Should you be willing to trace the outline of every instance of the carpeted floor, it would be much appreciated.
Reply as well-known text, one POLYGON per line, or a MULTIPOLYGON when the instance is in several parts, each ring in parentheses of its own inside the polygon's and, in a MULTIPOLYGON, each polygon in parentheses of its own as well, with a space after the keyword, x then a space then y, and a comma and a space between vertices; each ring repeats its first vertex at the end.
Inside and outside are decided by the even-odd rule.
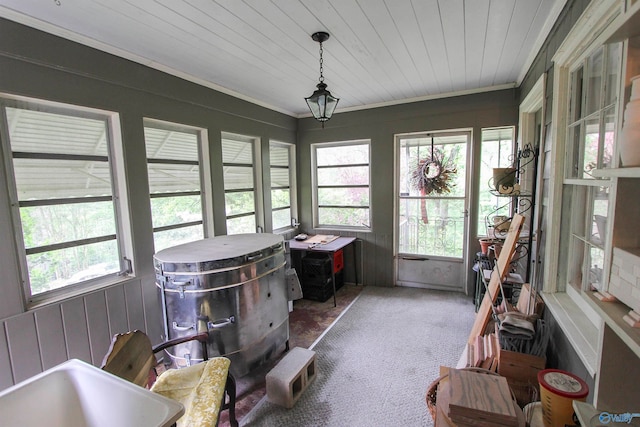
POLYGON ((354 303, 313 347, 317 354, 318 375, 293 408, 288 410, 273 404, 264 399, 241 420, 241 425, 255 427, 347 426, 351 427, 432 426, 432 421, 425 403, 425 394, 429 385, 438 375, 440 365, 455 366, 463 351, 475 314, 471 299, 460 294, 411 288, 387 288, 366 286, 354 303))
MULTIPOLYGON (((333 297, 325 302, 320 302, 303 299, 294 301, 294 309, 289 315, 290 331, 290 348, 298 347, 309 348, 335 320, 354 300, 362 292, 363 286, 345 285, 336 291, 336 302, 338 306, 334 307, 333 297)), ((249 411, 253 409, 265 395, 265 376, 275 365, 284 354, 271 363, 245 377, 237 379, 237 393, 236 416, 240 423, 249 411)), ((228 411, 223 411, 220 418, 219 427, 228 427, 228 411)))

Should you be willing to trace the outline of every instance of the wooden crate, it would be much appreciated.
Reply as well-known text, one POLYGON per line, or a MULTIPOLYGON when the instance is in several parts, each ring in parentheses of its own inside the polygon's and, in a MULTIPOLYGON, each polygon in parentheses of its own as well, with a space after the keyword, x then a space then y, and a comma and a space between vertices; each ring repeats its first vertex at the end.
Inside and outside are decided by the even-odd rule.
POLYGON ((534 356, 527 354, 509 351, 501 349, 499 353, 498 366, 498 374, 505 377, 515 396, 518 403, 521 407, 531 402, 535 396, 532 394, 539 393, 537 373, 545 368, 546 359, 541 357, 534 356))

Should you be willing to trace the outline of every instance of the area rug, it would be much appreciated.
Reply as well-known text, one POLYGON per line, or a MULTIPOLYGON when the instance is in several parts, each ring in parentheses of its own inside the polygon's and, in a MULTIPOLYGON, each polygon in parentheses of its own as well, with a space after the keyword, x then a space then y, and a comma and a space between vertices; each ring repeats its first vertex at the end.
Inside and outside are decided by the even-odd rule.
POLYGON ((316 351, 318 374, 315 380, 303 394, 291 410, 269 403, 266 397, 242 419, 242 426, 279 427, 340 427, 433 426, 425 401, 425 394, 430 383, 439 376, 439 366, 456 366, 464 348, 475 314, 471 299, 461 294, 412 288, 369 287, 365 288, 351 306, 312 347, 316 351))

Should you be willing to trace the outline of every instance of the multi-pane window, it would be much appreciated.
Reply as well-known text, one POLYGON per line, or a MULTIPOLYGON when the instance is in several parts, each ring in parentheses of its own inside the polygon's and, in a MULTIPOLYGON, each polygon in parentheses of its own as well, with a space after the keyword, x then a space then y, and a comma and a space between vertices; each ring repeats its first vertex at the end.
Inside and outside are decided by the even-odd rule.
POLYGON ((566 177, 578 179, 593 179, 592 170, 597 169, 610 168, 612 161, 616 120, 617 85, 619 74, 621 55, 621 44, 615 44, 601 47, 585 61, 582 65, 572 72, 570 79, 571 89, 570 109, 569 113, 568 156, 566 164, 566 177))
POLYGON ((271 191, 272 219, 272 230, 279 230, 291 227, 292 221, 295 217, 292 207, 292 201, 295 197, 292 186, 293 176, 294 145, 271 141, 270 144, 270 169, 271 191))
POLYGON ((482 129, 481 138, 481 151, 480 160, 481 164, 479 174, 479 200, 478 235, 488 235, 488 226, 492 225, 491 216, 500 215, 510 216, 511 203, 511 198, 499 197, 490 191, 492 187, 493 168, 503 168, 512 166, 514 162, 514 127, 504 127, 500 128, 488 128, 482 129))
POLYGON ((570 73, 570 97, 567 151, 563 192, 562 230, 561 243, 569 247, 561 252, 560 265, 566 265, 565 280, 559 283, 568 283, 579 289, 601 288, 605 261, 605 248, 609 207, 609 180, 594 178, 593 170, 613 167, 618 82, 621 65, 621 44, 602 46, 570 73))
POLYGON ((154 246, 156 251, 172 246, 204 238, 203 211, 203 204, 201 188, 201 172, 200 161, 201 131, 181 126, 146 120, 144 129, 149 181, 151 210, 154 236, 154 246))
POLYGON ((256 195, 257 181, 260 175, 258 169, 259 163, 256 159, 257 138, 224 132, 222 136, 222 146, 224 177, 225 203, 226 208, 227 234, 254 233, 258 230, 258 226, 263 227, 257 221, 259 202, 256 195))
POLYGON ((114 114, 85 110, 77 110, 63 105, 39 104, 35 101, 19 102, 7 100, 2 102, 2 135, 6 136, 4 149, 11 154, 11 161, 7 163, 7 180, 12 197, 18 248, 22 249, 22 273, 28 302, 41 300, 63 288, 74 288, 81 283, 99 283, 114 277, 121 271, 127 270, 121 232, 118 227, 121 197, 116 188, 114 157, 118 148, 113 142, 114 114))
POLYGON ((358 141, 312 144, 314 178, 315 214, 314 223, 315 227, 343 227, 364 229, 371 227, 370 208, 370 140, 358 140, 358 141))

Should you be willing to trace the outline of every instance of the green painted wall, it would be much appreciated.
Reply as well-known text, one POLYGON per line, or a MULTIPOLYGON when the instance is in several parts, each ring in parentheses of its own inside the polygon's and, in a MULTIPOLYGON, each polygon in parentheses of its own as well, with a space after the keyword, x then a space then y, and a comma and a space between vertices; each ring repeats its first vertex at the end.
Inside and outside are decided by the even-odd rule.
MULTIPOLYGON (((220 136, 222 131, 233 132, 261 138, 263 153, 270 139, 292 143, 296 141, 297 119, 256 105, 124 59, 0 18, 0 93, 4 95, 22 96, 100 109, 119 113, 128 179, 136 273, 143 276, 153 275, 153 244, 143 127, 143 118, 151 118, 199 127, 208 129, 209 147, 212 170, 215 235, 226 233, 222 163, 220 136)), ((22 312, 24 305, 14 249, 6 245, 0 249, 3 271, 0 284, 3 294, 0 304, 0 319, 22 312)), ((14 242, 13 232, 8 215, 9 209, 6 185, 0 186, 0 242, 14 242)))
MULTIPOLYGON (((364 257, 370 263, 365 266, 364 283, 390 286, 393 282, 393 137, 395 133, 472 127, 476 144, 481 127, 515 125, 517 121, 517 98, 515 90, 509 90, 441 99, 338 114, 323 129, 312 119, 298 120, 149 68, 6 20, 0 20, 0 92, 99 108, 120 113, 124 139, 132 164, 142 164, 144 157, 143 135, 141 131, 142 118, 147 117, 204 127, 209 130, 213 188, 215 234, 224 234, 224 215, 220 142, 220 131, 234 132, 261 137, 264 145, 270 138, 290 142, 297 141, 299 201, 303 226, 309 229, 311 214, 311 201, 309 144, 314 142, 366 138, 372 139, 373 195, 372 204, 373 228, 371 232, 358 234, 364 242, 364 257)), ((133 207, 136 214, 136 249, 140 260, 151 255, 150 220, 147 201, 138 196, 138 205, 133 207)), ((145 169, 140 167, 136 176, 140 183, 130 190, 141 197, 147 191, 145 169)))
MULTIPOLYGON (((298 136, 298 159, 299 198, 302 228, 306 231, 312 232, 311 166, 310 145, 314 143, 363 139, 371 139, 371 189, 372 227, 369 232, 351 233, 340 232, 346 235, 354 235, 363 241, 363 274, 358 278, 368 285, 389 286, 394 284, 393 208, 394 204, 394 134, 452 129, 473 129, 472 176, 477 169, 479 159, 473 154, 478 152, 481 128, 488 127, 517 125, 518 116, 518 101, 515 89, 505 90, 425 101, 337 114, 321 128, 320 124, 311 118, 300 120, 298 136)), ((477 222, 472 219, 471 240, 469 250, 470 268, 479 246, 475 238, 477 230, 473 228, 477 222)), ((472 201, 471 218, 477 216, 474 206, 480 186, 487 184, 473 181, 470 189, 472 201)), ((469 290, 474 278, 470 275, 467 286, 469 290)), ((352 279, 347 271, 347 281, 352 279)))

